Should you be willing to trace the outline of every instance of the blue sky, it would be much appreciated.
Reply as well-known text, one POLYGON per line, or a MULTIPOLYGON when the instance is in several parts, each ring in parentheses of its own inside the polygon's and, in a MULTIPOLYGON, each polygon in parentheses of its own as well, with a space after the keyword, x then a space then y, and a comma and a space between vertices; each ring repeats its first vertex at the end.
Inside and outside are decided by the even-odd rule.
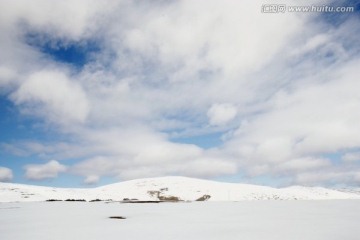
MULTIPOLYGON (((0 44, 2 51, 0 58, 0 181, 64 187, 89 187, 136 178, 177 175, 233 182, 242 182, 276 186, 294 185, 360 186, 360 117, 359 72, 360 34, 359 1, 308 1, 313 5, 354 6, 355 11, 351 13, 295 13, 269 14, 261 13, 262 2, 232 1, 224 3, 214 0, 205 5, 188 1, 159 1, 148 3, 133 1, 108 1, 86 0, 76 2, 66 1, 62 4, 44 0, 34 4, 17 1, 1 1, 0 8, 7 11, 0 16, 0 44)), ((300 5, 290 0, 287 4, 300 5)))

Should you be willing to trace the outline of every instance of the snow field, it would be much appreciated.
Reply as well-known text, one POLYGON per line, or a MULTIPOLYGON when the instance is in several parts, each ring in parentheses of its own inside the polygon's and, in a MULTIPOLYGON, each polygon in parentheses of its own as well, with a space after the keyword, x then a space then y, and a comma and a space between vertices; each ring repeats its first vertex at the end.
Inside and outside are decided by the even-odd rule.
POLYGON ((360 230, 358 224, 360 220, 360 200, 332 200, 330 201, 252 201, 230 202, 210 202, 139 204, 111 203, 57 202, 9 203, 0 203, 0 240, 71 240, 80 239, 84 240, 115 239, 137 240, 141 239, 154 240, 173 240, 194 239, 198 240, 237 239, 296 240, 344 240, 359 240, 360 230), (110 216, 125 216, 125 220, 109 219, 110 216))

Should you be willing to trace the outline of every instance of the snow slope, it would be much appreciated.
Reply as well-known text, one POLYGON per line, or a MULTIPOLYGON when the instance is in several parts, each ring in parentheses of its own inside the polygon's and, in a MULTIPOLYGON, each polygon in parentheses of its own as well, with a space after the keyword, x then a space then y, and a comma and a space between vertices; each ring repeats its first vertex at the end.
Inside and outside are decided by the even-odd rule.
POLYGON ((134 180, 112 184, 96 188, 86 189, 55 188, 26 185, 7 183, 0 183, 0 202, 44 201, 48 199, 57 199, 61 200, 70 199, 83 199, 87 200, 100 199, 104 200, 111 199, 115 201, 119 201, 125 198, 143 200, 158 200, 158 197, 176 197, 185 201, 193 201, 205 195, 210 195, 209 201, 230 201, 253 200, 299 200, 344 199, 360 199, 360 194, 357 192, 333 190, 319 187, 306 187, 296 186, 280 189, 263 186, 245 184, 227 183, 204 180, 182 177, 160 177, 134 180))

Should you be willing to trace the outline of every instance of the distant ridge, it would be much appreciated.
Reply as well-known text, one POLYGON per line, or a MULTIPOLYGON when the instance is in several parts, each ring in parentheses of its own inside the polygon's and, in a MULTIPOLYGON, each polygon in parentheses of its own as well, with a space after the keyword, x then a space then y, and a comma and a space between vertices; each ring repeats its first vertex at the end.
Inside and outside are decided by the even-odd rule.
POLYGON ((55 200, 78 199, 83 199, 87 201, 96 200, 104 200, 123 201, 121 200, 156 201, 162 200, 169 201, 207 201, 231 201, 254 200, 325 200, 330 199, 360 199, 360 194, 358 191, 336 190, 319 187, 309 187, 295 186, 284 188, 275 188, 255 185, 235 183, 228 183, 184 177, 170 177, 163 177, 139 179, 116 183, 100 187, 87 189, 43 187, 28 185, 8 183, 0 183, 0 202, 21 202, 55 200))

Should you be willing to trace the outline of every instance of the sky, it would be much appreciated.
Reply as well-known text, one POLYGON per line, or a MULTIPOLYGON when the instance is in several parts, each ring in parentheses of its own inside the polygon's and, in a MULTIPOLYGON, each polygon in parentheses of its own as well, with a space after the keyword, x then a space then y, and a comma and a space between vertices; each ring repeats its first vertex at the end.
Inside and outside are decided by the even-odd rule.
POLYGON ((360 1, 301 1, 233 0, 227 1, 153 0, 95 0, 61 1, 39 0, 30 1, 12 0, 0 0, 0 181, 62 187, 90 187, 139 178, 167 176, 183 176, 224 181, 279 186, 297 185, 314 186, 360 186, 360 14, 360 1), (355 11, 345 13, 303 12, 265 13, 261 11, 266 4, 285 4, 289 6, 353 6, 355 11))

